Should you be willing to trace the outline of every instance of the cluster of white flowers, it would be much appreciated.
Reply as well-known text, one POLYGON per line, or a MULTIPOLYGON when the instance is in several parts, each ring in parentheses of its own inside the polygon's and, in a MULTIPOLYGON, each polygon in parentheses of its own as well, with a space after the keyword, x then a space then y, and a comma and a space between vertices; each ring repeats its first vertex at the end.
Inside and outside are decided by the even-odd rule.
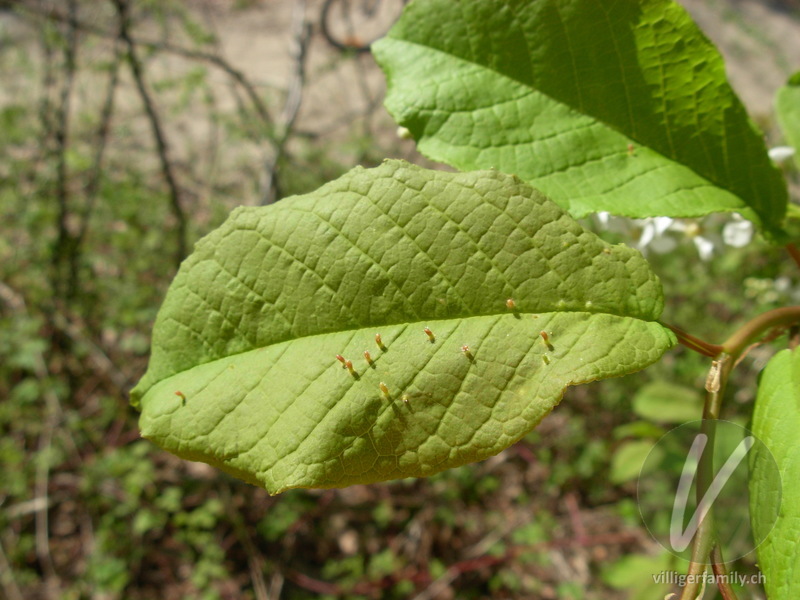
POLYGON ((596 213, 597 221, 603 229, 625 234, 636 240, 635 246, 645 255, 649 250, 658 254, 663 254, 673 251, 682 240, 691 240, 702 260, 709 260, 713 255, 715 250, 725 245, 738 248, 749 244, 753 237, 754 229, 751 222, 734 212, 731 220, 724 224, 720 230, 713 226, 714 217, 708 217, 700 221, 688 219, 676 219, 669 217, 658 217, 642 219, 628 219, 612 216, 607 212, 596 213))
MULTIPOLYGON (((702 260, 709 260, 716 250, 726 245, 737 248, 743 247, 750 243, 754 234, 753 224, 737 213, 732 213, 732 218, 719 227, 719 215, 712 215, 701 220, 691 219, 677 219, 669 217, 657 217, 642 219, 629 219, 611 216, 608 212, 599 212, 595 216, 601 228, 629 236, 636 241, 635 246, 645 255, 649 250, 662 255, 675 249, 682 240, 691 240, 702 260)), ((795 148, 788 146, 778 146, 769 149, 769 156, 777 164, 783 163, 795 156, 795 148)))

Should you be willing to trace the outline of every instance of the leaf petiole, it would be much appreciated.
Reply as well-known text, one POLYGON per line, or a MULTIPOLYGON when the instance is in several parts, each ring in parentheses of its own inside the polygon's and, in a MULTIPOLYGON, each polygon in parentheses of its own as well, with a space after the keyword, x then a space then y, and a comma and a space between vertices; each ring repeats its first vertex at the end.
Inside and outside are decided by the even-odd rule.
POLYGON ((690 334, 675 326, 663 322, 659 322, 664 326, 670 329, 676 336, 679 342, 688 348, 705 356, 712 357, 718 356, 723 350, 722 346, 710 343, 700 339, 690 334))

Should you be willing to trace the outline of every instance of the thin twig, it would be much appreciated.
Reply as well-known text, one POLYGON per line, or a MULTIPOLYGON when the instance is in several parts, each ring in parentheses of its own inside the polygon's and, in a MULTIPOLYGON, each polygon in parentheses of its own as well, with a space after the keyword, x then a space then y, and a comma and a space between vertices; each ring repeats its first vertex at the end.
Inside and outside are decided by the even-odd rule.
MULTIPOLYGON (((244 89, 255 110, 265 125, 272 123, 267 106, 258 94, 253 84, 238 70, 220 56, 215 54, 186 48, 163 41, 156 41, 139 38, 131 35, 130 38, 134 45, 151 50, 166 51, 189 59, 207 62, 225 72, 244 89)), ((75 20, 74 25, 78 30, 105 38, 118 39, 118 34, 79 20, 75 20)), ((19 9, 53 21, 62 22, 68 21, 69 17, 56 11, 51 11, 43 14, 25 5, 20 5, 19 9)))
POLYGON ((275 139, 273 151, 265 166, 265 181, 261 204, 265 205, 275 202, 278 198, 278 191, 277 172, 278 164, 284 153, 287 142, 292 133, 302 101, 305 78, 307 50, 311 35, 311 28, 305 16, 306 8, 306 0, 299 0, 294 4, 292 16, 292 33, 294 69, 285 104, 278 122, 278 133, 275 139))
POLYGON ((283 586, 285 581, 285 578, 282 572, 278 571, 273 573, 270 584, 269 591, 268 600, 279 600, 281 595, 283 586))
POLYGON ((374 60, 369 53, 360 53, 355 56, 353 63, 354 68, 357 74, 356 78, 363 98, 366 104, 366 109, 358 115, 363 117, 363 130, 362 134, 364 138, 370 140, 375 137, 372 121, 377 109, 381 107, 383 99, 383 94, 379 92, 373 95, 369 85, 370 80, 365 62, 374 60))
MULTIPOLYGON (((95 137, 95 154, 91 173, 84 189, 86 202, 82 210, 80 228, 76 238, 76 244, 78 251, 83 243, 87 234, 92 211, 99 194, 100 183, 102 179, 105 153, 108 140, 116 90, 119 82, 119 68, 123 56, 121 44, 115 43, 114 58, 109 76, 109 80, 97 130, 95 137)), ((78 278, 78 253, 77 251, 71 269, 71 276, 76 286, 78 278)))
POLYGON ((43 55, 43 71, 41 87, 42 91, 39 106, 39 119, 42 125, 42 130, 39 136, 41 150, 34 161, 32 177, 35 181, 41 166, 48 159, 51 152, 50 145, 55 127, 52 117, 51 89, 55 86, 55 70, 53 65, 54 45, 45 26, 40 29, 43 55))
POLYGON ((46 388, 44 394, 46 415, 37 450, 37 462, 35 476, 35 488, 36 498, 40 503, 41 508, 35 512, 35 543, 37 558, 45 576, 45 582, 48 596, 54 598, 60 598, 58 580, 49 547, 49 490, 50 452, 52 444, 52 437, 56 424, 59 402, 50 388, 46 388))
MULTIPOLYGON (((77 48, 77 32, 75 27, 68 23, 65 35, 63 79, 59 96, 59 102, 55 116, 56 185, 55 196, 58 208, 57 219, 57 238, 52 251, 51 261, 53 269, 53 289, 56 297, 64 295, 68 298, 73 298, 76 291, 64 276, 62 266, 66 260, 68 265, 75 250, 73 237, 69 230, 67 223, 69 216, 69 187, 67 163, 67 151, 69 143, 70 115, 70 107, 76 66, 77 48)), ((77 0, 69 0, 67 3, 69 15, 73 21, 77 13, 77 0)))
POLYGON ((715 576, 715 580, 722 596, 724 600, 738 600, 737 596, 731 584, 729 575, 722 553, 719 543, 712 550, 711 556, 712 562, 712 570, 715 576))
POLYGON ((268 593, 263 574, 264 559, 253 543, 241 514, 234 508, 232 500, 232 490, 230 484, 226 483, 221 487, 221 497, 237 537, 248 557, 248 565, 254 593, 257 600, 275 600, 268 593))
POLYGON ((167 142, 155 105, 147 89, 144 79, 142 64, 138 56, 135 44, 130 34, 129 0, 113 0, 119 19, 119 36, 126 45, 126 53, 129 65, 150 123, 161 166, 162 174, 168 186, 171 209, 176 222, 177 232, 176 268, 186 255, 187 239, 187 220, 181 204, 180 193, 176 178, 170 161, 167 142))
POLYGON ((0 540, 0 583, 5 596, 9 600, 25 600, 15 580, 11 566, 5 554, 2 544, 2 540, 0 540))

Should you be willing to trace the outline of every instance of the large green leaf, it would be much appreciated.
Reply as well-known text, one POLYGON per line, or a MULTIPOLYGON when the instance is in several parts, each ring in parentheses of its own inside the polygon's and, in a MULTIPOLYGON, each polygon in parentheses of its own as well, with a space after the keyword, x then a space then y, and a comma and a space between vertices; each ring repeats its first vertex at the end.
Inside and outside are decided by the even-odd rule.
POLYGON ((778 90, 775 101, 777 118, 787 143, 795 149, 794 161, 800 167, 800 72, 797 72, 788 80, 787 84, 778 90))
POLYGON ((787 195, 784 179, 769 161, 763 141, 727 81, 722 58, 681 7, 668 0, 615 1, 603 0, 497 0, 490 2, 415 0, 387 36, 373 46, 375 57, 388 76, 389 90, 385 104, 398 122, 409 129, 426 155, 464 170, 493 167, 529 181, 577 217, 598 210, 634 217, 660 216, 693 217, 716 211, 737 211, 760 223, 769 234, 778 230, 786 209, 787 195))
POLYGON ((141 408, 141 434, 182 457, 205 461, 276 493, 292 487, 332 487, 433 473, 495 454, 524 436, 559 402, 567 385, 628 373, 652 363, 675 341, 671 333, 656 321, 662 309, 661 285, 639 253, 624 246, 610 246, 585 230, 555 204, 514 177, 490 171, 456 174, 425 170, 400 161, 388 161, 376 169, 356 169, 314 192, 263 208, 238 208, 223 226, 198 243, 171 286, 156 322, 150 368, 131 396, 141 408), (337 353, 353 363, 354 375, 339 363, 337 353), (374 334, 380 333, 384 350, 377 346, 374 334))
POLYGON ((703 406, 702 396, 696 389, 663 380, 658 380, 647 384, 639 389, 633 398, 633 412, 639 416, 656 423, 671 423, 678 424, 695 420, 702 414, 703 406))
POLYGON ((751 457, 750 504, 752 524, 755 540, 767 539, 758 547, 758 561, 765 578, 765 589, 770 600, 793 600, 800 597, 800 507, 800 446, 797 441, 800 430, 800 352, 784 350, 771 359, 761 377, 752 422, 752 432, 767 446, 755 445, 751 457))

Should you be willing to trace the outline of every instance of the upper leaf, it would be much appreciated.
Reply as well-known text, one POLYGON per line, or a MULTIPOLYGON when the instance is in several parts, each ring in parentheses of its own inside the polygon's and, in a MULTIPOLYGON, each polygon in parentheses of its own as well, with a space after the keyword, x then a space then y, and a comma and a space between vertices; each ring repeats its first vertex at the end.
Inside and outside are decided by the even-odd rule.
POLYGON ((751 519, 755 539, 766 539, 757 549, 759 566, 765 577, 765 589, 770 600, 790 600, 800 597, 800 547, 797 542, 800 537, 800 447, 797 442, 800 425, 800 352, 784 350, 773 357, 762 374, 752 420, 752 431, 765 445, 754 445, 751 457, 750 501, 751 519))
POLYGON ((358 168, 312 193, 267 207, 237 209, 223 226, 199 242, 173 282, 156 321, 150 369, 132 393, 132 402, 142 405, 141 433, 180 456, 210 463, 276 493, 292 487, 330 487, 433 473, 495 454, 527 433, 558 403, 567 385, 631 372, 653 362, 675 341, 671 333, 655 321, 663 308, 660 284, 640 255, 629 247, 610 246, 585 230, 553 203, 514 177, 495 172, 449 173, 429 171, 396 160, 372 170, 358 168), (352 374, 335 358, 337 354, 352 362, 352 374))
POLYGON ((775 101, 777 118, 787 143, 795 149, 794 159, 796 164, 800 167, 800 72, 796 72, 788 81, 787 84, 778 90, 775 101))
POLYGON ((761 224, 768 234, 778 233, 788 199, 784 180, 768 159, 764 143, 726 79, 722 58, 681 7, 669 0, 618 2, 591 0, 499 0, 491 2, 455 2, 451 0, 415 0, 386 38, 372 46, 377 60, 387 74, 389 86, 386 105, 397 121, 411 131, 424 154, 464 170, 492 167, 515 174, 536 186, 576 217, 598 210, 633 217, 663 216, 696 217, 715 211, 737 211, 761 224))

